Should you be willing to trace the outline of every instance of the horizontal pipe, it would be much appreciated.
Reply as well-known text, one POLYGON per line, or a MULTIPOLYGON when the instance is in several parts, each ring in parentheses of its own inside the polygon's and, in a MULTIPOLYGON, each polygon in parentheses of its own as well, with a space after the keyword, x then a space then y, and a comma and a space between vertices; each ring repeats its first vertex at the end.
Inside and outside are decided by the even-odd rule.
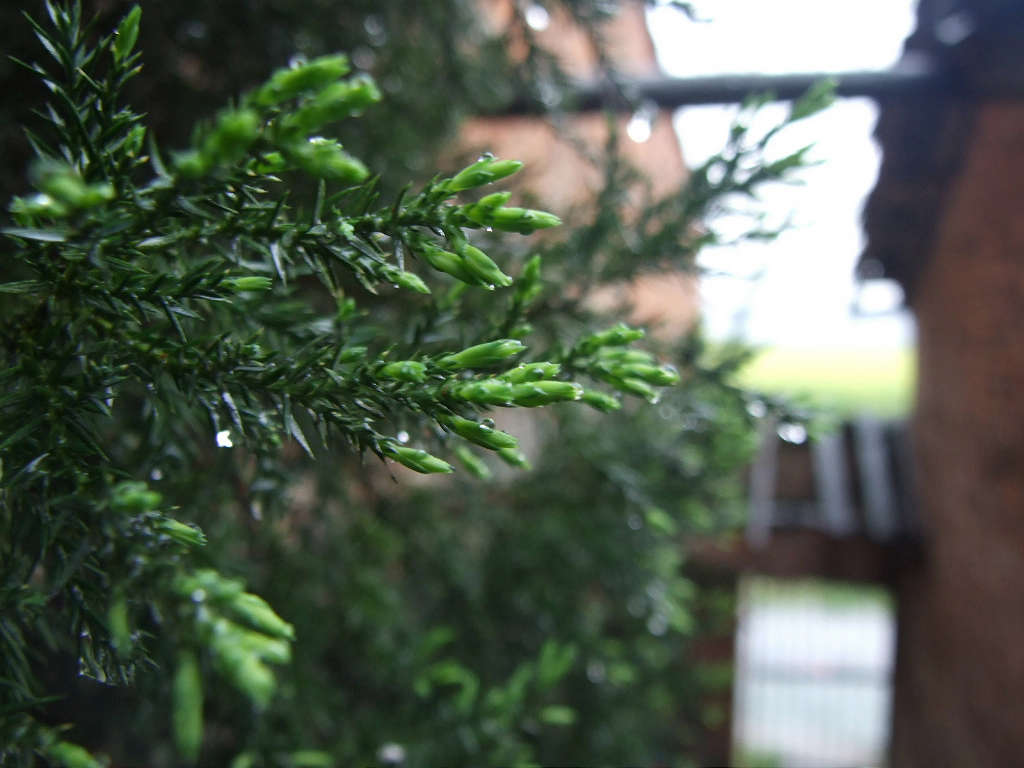
MULTIPOLYGON (((677 78, 661 76, 642 78, 621 78, 615 86, 610 83, 582 83, 571 89, 559 107, 566 112, 583 112, 605 110, 630 111, 639 104, 652 103, 664 109, 707 104, 729 104, 742 102, 748 95, 772 92, 779 101, 796 99, 815 83, 829 77, 837 81, 837 96, 860 96, 881 99, 911 96, 935 91, 945 86, 945 80, 931 60, 924 58, 907 59, 886 70, 837 73, 804 73, 769 75, 725 75, 677 78)), ((506 115, 533 114, 543 111, 541 104, 520 100, 500 111, 506 115)))

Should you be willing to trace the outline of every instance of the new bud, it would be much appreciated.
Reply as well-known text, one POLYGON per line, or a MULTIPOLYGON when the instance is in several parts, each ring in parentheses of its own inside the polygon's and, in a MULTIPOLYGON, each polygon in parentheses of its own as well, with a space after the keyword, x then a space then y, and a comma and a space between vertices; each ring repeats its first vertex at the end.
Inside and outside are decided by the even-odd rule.
POLYGON ((581 401, 592 407, 607 413, 613 411, 621 409, 621 403, 617 398, 598 391, 584 391, 581 401))
POLYGON ((414 273, 406 271, 397 271, 387 276, 398 286, 405 289, 424 294, 431 294, 430 289, 420 277, 414 273))
POLYGON ((492 157, 482 157, 481 159, 463 169, 445 184, 446 189, 451 192, 456 192, 485 185, 509 176, 517 172, 522 166, 522 162, 509 160, 502 161, 492 157))
POLYGON ((499 230, 524 234, 530 234, 538 229, 550 228, 562 224, 560 218, 550 213, 543 211, 513 207, 505 207, 490 212, 488 224, 499 230))
POLYGON ((612 367, 612 373, 621 378, 635 378, 656 386, 670 386, 679 382, 679 375, 675 368, 668 366, 661 367, 640 363, 634 363, 612 367))
POLYGON ((383 378, 387 378, 407 382, 420 383, 426 380, 426 366, 421 362, 413 360, 406 360, 389 363, 383 366, 378 370, 377 375, 383 378))
POLYGON ((472 381, 459 385, 453 389, 452 394, 457 398, 480 405, 510 405, 514 394, 514 385, 506 381, 496 378, 489 378, 472 381))
POLYGON ((264 291, 272 288, 272 282, 271 278, 260 276, 242 276, 244 277, 230 278, 224 281, 225 287, 236 292, 251 291, 264 291))
POLYGON ((410 469, 424 474, 441 473, 451 473, 453 469, 450 464, 422 450, 400 445, 396 442, 386 442, 381 445, 382 452, 410 469))
POLYGON ((455 415, 440 419, 441 423, 462 437, 483 447, 493 450, 498 450, 518 447, 518 441, 514 436, 481 423, 455 415))
POLYGON ((422 242, 417 245, 417 250, 434 269, 448 274, 470 285, 475 285, 480 282, 468 270, 462 259, 454 253, 447 251, 427 242, 422 242))
POLYGON ((365 180, 370 173, 361 162, 342 150, 338 142, 315 136, 307 141, 299 141, 284 147, 288 155, 298 166, 311 175, 321 178, 348 184, 354 184, 365 180))
POLYGON ((466 271, 475 277, 481 283, 485 285, 495 285, 506 287, 513 283, 512 278, 501 271, 495 263, 484 252, 472 245, 464 242, 459 244, 458 252, 466 271))
POLYGON ((522 383, 555 378, 561 370, 561 364, 549 362, 534 362, 520 365, 502 374, 500 378, 513 383, 522 383))
POLYGON ((513 402, 517 405, 528 407, 535 407, 547 405, 555 402, 579 400, 583 397, 584 391, 581 385, 573 382, 555 381, 538 381, 534 382, 514 385, 513 402))
POLYGON ((437 362, 440 366, 453 371, 462 369, 486 367, 500 363, 507 359, 520 353, 527 348, 521 342, 514 339, 501 339, 476 345, 465 349, 457 353, 446 355, 437 362))
POLYGON ((581 354, 590 354, 605 346, 622 346, 644 337, 645 333, 642 329, 633 329, 623 323, 619 323, 611 328, 588 336, 579 342, 578 349, 581 354))
POLYGON ((486 226, 490 224, 490 214, 496 209, 502 207, 509 199, 512 193, 508 192, 496 192, 488 195, 482 198, 476 203, 461 207, 461 211, 471 220, 482 226, 486 226))
POLYGON ((207 542, 205 534, 198 527, 186 524, 168 517, 164 517, 157 520, 154 527, 158 532, 168 537, 179 544, 192 548, 205 546, 207 542))
POLYGON ((250 101, 260 106, 271 106, 306 92, 321 89, 348 73, 349 69, 348 60, 344 55, 337 54, 320 57, 292 68, 285 68, 275 71, 269 80, 250 97, 250 101))

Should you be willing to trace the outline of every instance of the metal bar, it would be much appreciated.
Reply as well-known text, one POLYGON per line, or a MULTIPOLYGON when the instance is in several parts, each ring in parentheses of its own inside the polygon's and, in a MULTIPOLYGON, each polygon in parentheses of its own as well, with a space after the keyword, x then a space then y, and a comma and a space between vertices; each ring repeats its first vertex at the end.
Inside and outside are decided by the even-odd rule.
POLYGON ((751 470, 750 487, 750 504, 746 532, 746 538, 751 547, 760 548, 766 545, 770 537, 775 508, 776 477, 778 465, 778 449, 777 420, 770 415, 761 421, 758 438, 760 443, 760 448, 751 470))
MULTIPOLYGON (((812 85, 826 78, 837 80, 837 94, 841 96, 862 96, 880 99, 903 97, 921 94, 945 87, 946 80, 933 60, 922 56, 907 57, 888 70, 835 73, 822 72, 769 75, 753 74, 679 78, 661 76, 642 78, 621 78, 614 84, 607 82, 580 83, 568 93, 560 109, 568 112, 582 112, 604 110, 631 111, 638 103, 651 103, 665 109, 705 104, 725 104, 742 102, 750 94, 771 92, 780 100, 796 99, 812 85)), ((506 114, 528 114, 543 111, 540 105, 519 100, 502 111, 506 114)))
POLYGON ((885 426, 879 419, 863 417, 853 423, 853 432, 855 437, 856 457, 860 477, 866 527, 868 536, 878 541, 889 541, 898 532, 897 506, 889 464, 889 455, 885 437, 885 426))
POLYGON ((852 534, 857 527, 851 503, 850 486, 847 469, 846 454, 842 433, 834 433, 822 437, 812 443, 812 456, 819 501, 822 527, 829 534, 840 537, 852 534))

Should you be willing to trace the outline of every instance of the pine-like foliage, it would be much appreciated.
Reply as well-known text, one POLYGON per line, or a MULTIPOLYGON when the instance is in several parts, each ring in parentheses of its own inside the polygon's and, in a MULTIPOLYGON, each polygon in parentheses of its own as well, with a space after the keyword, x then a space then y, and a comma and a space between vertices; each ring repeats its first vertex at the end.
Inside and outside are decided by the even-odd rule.
MULTIPOLYGON (((329 136, 337 122, 357 118, 382 98, 376 84, 339 55, 320 56, 280 70, 196 128, 191 147, 171 153, 160 147, 120 95, 140 70, 138 6, 110 34, 93 43, 78 6, 53 3, 44 22, 29 20, 47 56, 44 64, 18 62, 46 84, 50 103, 30 131, 35 192, 13 199, 0 257, 0 737, 4 765, 101 766, 104 752, 131 764, 325 765, 397 760, 417 765, 573 760, 569 733, 590 731, 579 759, 629 760, 646 710, 679 717, 665 673, 685 678, 682 639, 693 630, 694 587, 680 573, 679 540, 734 494, 727 482, 745 452, 745 397, 722 383, 731 361, 709 365, 694 338, 675 352, 689 383, 653 416, 628 398, 657 402, 681 375, 636 345, 644 331, 609 321, 571 297, 653 265, 692 265, 695 222, 726 196, 787 175, 801 160, 757 166, 765 142, 746 145, 740 128, 726 153, 695 173, 684 194, 650 205, 626 233, 622 195, 603 195, 590 225, 525 249, 508 242, 561 223, 550 213, 512 205, 511 193, 486 189, 519 170, 519 162, 487 157, 386 200, 372 171, 329 136), (486 415, 553 405, 579 413, 540 423, 547 441, 526 484, 446 485, 440 494, 408 481, 385 495, 389 465, 432 474, 489 475, 497 465, 528 466, 518 439, 486 415), (651 701, 628 698, 647 685, 651 701)), ((645 760, 686 746, 663 732, 645 760)), ((607 189, 635 182, 624 167, 610 162, 607 189)))

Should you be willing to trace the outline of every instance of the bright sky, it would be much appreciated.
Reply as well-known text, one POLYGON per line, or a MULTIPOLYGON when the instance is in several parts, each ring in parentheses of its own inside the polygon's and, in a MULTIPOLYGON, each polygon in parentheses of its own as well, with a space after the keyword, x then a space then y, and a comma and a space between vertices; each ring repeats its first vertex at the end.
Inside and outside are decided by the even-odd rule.
MULTIPOLYGON (((888 281, 876 281, 856 288, 852 272, 863 245, 860 218, 861 207, 876 178, 880 155, 870 136, 878 113, 874 103, 866 99, 844 99, 822 114, 789 128, 774 147, 779 156, 814 142, 813 158, 823 162, 801 174, 805 185, 766 188, 760 200, 771 221, 791 220, 795 226, 773 243, 707 249, 700 262, 706 267, 743 277, 705 277, 702 290, 706 328, 716 338, 739 335, 756 344, 795 346, 885 346, 912 343, 912 324, 905 311, 867 315, 851 311, 855 304, 876 311, 898 306, 899 288, 888 281)), ((693 4, 708 23, 693 23, 677 10, 663 6, 649 10, 649 25, 663 70, 674 77, 736 73, 835 72, 885 68, 895 63, 914 22, 916 0, 710 0, 693 4)), ((712 106, 681 109, 674 118, 687 164, 698 165, 723 146, 734 108, 712 106)), ((785 104, 765 109, 766 125, 785 114, 785 104)))

